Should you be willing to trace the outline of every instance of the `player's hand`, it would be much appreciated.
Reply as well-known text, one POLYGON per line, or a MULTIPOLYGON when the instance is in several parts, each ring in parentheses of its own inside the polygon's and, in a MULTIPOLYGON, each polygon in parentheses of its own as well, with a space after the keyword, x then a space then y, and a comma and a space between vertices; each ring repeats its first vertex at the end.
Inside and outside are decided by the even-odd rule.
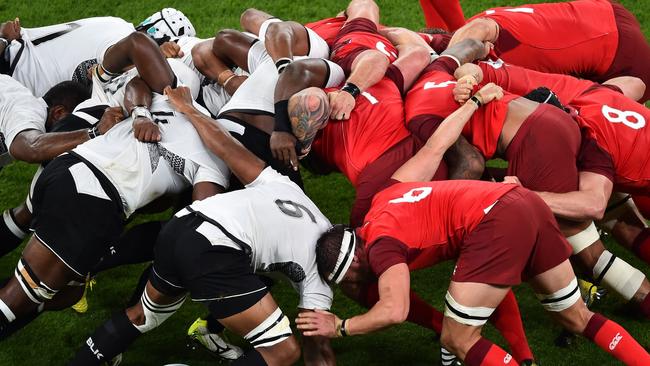
POLYGON ((499 86, 493 83, 488 83, 481 88, 478 92, 474 94, 481 102, 482 104, 486 104, 494 100, 497 100, 502 98, 504 94, 503 89, 499 86))
POLYGON ((354 109, 356 102, 354 97, 349 93, 344 91, 336 90, 328 93, 329 100, 331 111, 330 118, 336 120, 346 120, 350 118, 351 111, 354 109))
POLYGON ((180 86, 174 89, 168 86, 164 90, 164 94, 168 97, 168 101, 178 112, 184 113, 188 108, 193 107, 193 98, 189 88, 184 86, 180 86))
POLYGON ((159 127, 151 120, 145 117, 138 117, 133 121, 133 125, 134 135, 138 141, 145 142, 157 142, 161 140, 161 135, 159 127))
POLYGON ((110 107, 105 109, 104 113, 101 118, 97 125, 99 131, 102 135, 109 131, 115 125, 125 119, 124 113, 121 107, 110 107))
POLYGON ((17 39, 21 39, 21 35, 20 33, 21 29, 19 17, 12 21, 8 21, 4 23, 0 24, 0 37, 7 39, 10 42, 17 39))
POLYGON ((180 58, 184 56, 184 52, 182 51, 180 46, 175 42, 165 42, 159 47, 165 58, 180 58))
POLYGON ((521 186, 523 186, 517 176, 505 176, 503 182, 505 184, 515 184, 521 186))
POLYGON ((298 158, 296 154, 296 138, 292 133, 277 131, 271 133, 270 142, 270 147, 274 158, 281 161, 286 165, 297 171, 298 169, 298 158))
POLYGON ((330 338, 334 338, 338 336, 336 331, 337 327, 336 325, 342 321, 334 314, 327 311, 317 309, 314 311, 305 311, 298 313, 298 317, 296 320, 297 328, 302 331, 304 336, 324 336, 330 338))

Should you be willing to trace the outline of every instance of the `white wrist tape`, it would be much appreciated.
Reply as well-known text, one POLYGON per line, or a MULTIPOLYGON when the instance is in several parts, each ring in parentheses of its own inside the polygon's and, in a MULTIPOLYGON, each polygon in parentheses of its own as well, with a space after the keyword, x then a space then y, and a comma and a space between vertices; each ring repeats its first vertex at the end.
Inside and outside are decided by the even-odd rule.
POLYGON ((448 291, 445 297, 445 307, 444 316, 451 318, 460 323, 471 326, 481 326, 485 324, 496 308, 480 307, 467 307, 456 302, 448 291))
POLYGON ((573 253, 574 255, 579 253, 600 239, 598 232, 594 223, 592 222, 587 228, 580 232, 574 235, 566 238, 573 249, 573 253))
POLYGON ((542 305, 547 311, 556 312, 562 311, 570 307, 581 299, 581 293, 578 284, 577 279, 574 277, 566 287, 557 291, 554 293, 549 295, 543 294, 535 294, 542 304, 542 305))
POLYGON ((249 341, 254 348, 263 347, 269 347, 281 342, 290 337, 292 333, 289 320, 282 312, 280 308, 277 308, 270 316, 247 334, 243 337, 249 341))
POLYGON ((609 251, 605 250, 601 255, 593 269, 594 280, 598 284, 602 284, 615 291, 626 300, 631 300, 639 289, 645 279, 645 275, 637 269, 621 259, 616 257, 609 251))

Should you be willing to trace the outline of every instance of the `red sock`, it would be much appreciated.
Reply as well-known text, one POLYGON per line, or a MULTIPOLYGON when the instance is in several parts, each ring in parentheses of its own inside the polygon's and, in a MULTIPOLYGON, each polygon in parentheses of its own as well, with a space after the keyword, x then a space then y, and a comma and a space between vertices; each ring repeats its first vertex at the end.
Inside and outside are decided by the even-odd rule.
POLYGON ((446 25, 446 29, 452 32, 465 25, 465 20, 462 8, 459 0, 430 0, 435 8, 437 13, 444 21, 446 25))
POLYGON ((589 321, 583 335, 599 346, 599 347, 627 365, 637 366, 650 365, 650 355, 623 327, 599 314, 595 313, 589 321))
POLYGON ((633 243, 633 250, 636 255, 645 262, 650 264, 650 229, 644 229, 636 238, 633 243))
POLYGON ((420 4, 424 15, 427 28, 441 28, 447 30, 447 26, 445 22, 438 13, 436 9, 433 4, 434 0, 420 0, 420 4))
MULTIPOLYGON (((442 326, 443 314, 420 298, 415 292, 410 291, 410 309, 407 318, 408 321, 433 330, 438 334, 441 334, 442 326)), ((379 300, 377 283, 375 283, 367 288, 365 306, 369 308, 379 300)))
POLYGON ((467 366, 496 366, 501 365, 518 366, 518 363, 506 352, 503 349, 484 338, 480 338, 470 349, 467 353, 464 362, 467 366))
POLYGON ((490 320, 503 336, 510 346, 514 358, 520 363, 525 360, 530 360, 534 359, 531 349, 529 347, 523 326, 519 309, 514 293, 510 290, 491 316, 490 320))

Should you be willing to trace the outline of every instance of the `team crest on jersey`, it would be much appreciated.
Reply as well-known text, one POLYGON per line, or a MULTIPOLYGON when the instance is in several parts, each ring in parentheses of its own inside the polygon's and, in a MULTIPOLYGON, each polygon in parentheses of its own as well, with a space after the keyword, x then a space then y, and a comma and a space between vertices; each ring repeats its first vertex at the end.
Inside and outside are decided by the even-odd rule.
POLYGON ((306 277, 306 274, 303 268, 299 264, 289 261, 291 262, 285 262, 273 263, 268 266, 263 272, 278 272, 283 274, 293 282, 296 283, 302 282, 306 277))
POLYGON ((404 194, 403 196, 389 201, 389 203, 414 203, 419 201, 425 198, 430 195, 432 191, 432 187, 422 187, 418 188, 414 188, 404 194))

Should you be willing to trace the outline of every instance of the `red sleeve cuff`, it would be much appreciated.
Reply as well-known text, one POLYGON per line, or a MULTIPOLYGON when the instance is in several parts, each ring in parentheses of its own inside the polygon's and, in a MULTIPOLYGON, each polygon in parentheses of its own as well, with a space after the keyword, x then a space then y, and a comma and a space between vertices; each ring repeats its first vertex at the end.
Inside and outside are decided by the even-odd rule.
POLYGON ((405 244, 398 240, 390 237, 382 237, 374 242, 369 248, 368 255, 369 262, 373 272, 378 277, 389 268, 395 265, 403 263, 407 263, 408 248, 405 244))

